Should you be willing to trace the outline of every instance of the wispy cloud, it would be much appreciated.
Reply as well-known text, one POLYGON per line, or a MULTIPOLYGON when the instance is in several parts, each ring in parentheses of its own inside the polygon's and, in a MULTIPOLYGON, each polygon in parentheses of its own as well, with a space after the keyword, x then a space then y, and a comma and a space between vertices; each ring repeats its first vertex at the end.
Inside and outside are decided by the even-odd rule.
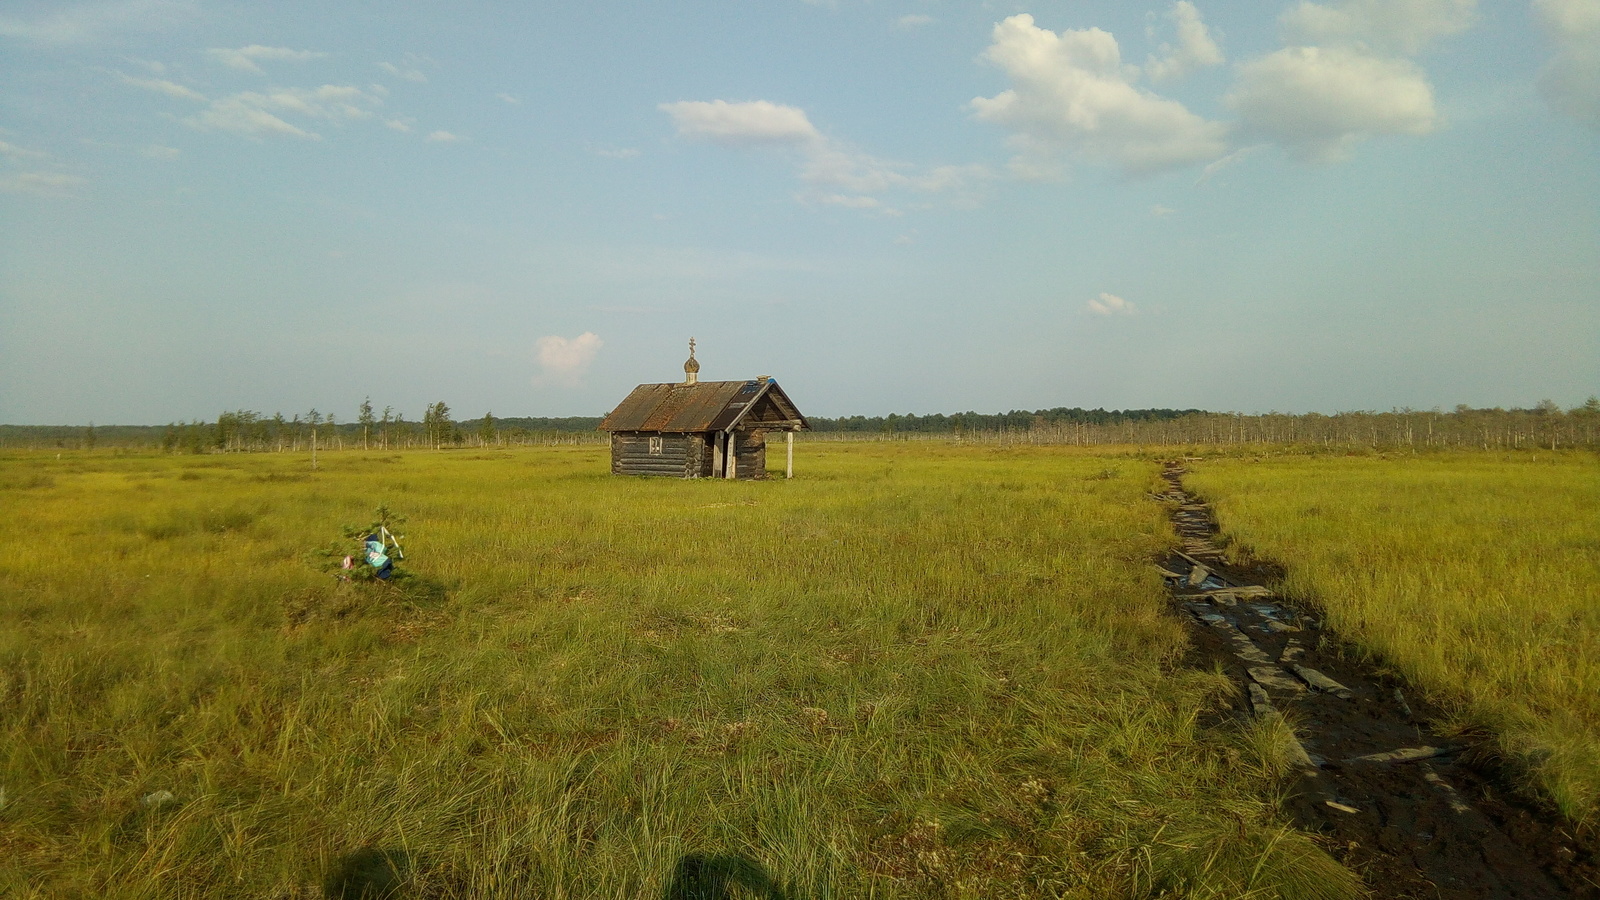
POLYGON ((538 338, 535 344, 535 354, 542 373, 533 380, 535 384, 553 383, 567 385, 575 385, 586 371, 603 345, 602 339, 592 332, 585 332, 573 338, 551 335, 538 338))
POLYGON ((425 84, 428 80, 426 75, 417 68, 402 68, 386 61, 378 63, 378 67, 385 72, 395 77, 408 81, 425 84))
POLYGON ((85 44, 101 42, 122 33, 158 31, 181 23, 194 15, 198 7, 192 0, 116 0, 112 2, 79 3, 30 18, 0 14, 0 37, 13 38, 39 44, 85 44))
POLYGON ((731 102, 715 100, 662 103, 658 107, 670 116, 680 138, 738 149, 767 149, 793 154, 799 178, 817 189, 797 196, 800 201, 865 209, 888 209, 875 194, 899 189, 927 193, 966 190, 992 177, 988 169, 980 165, 925 167, 879 158, 859 151, 817 130, 803 109, 764 101, 731 102), (841 191, 854 195, 847 203, 840 203, 841 191))
POLYGON ((935 19, 929 15, 921 14, 909 14, 901 16, 895 20, 895 27, 907 30, 929 25, 934 23, 935 19))
POLYGON ((826 205, 833 205, 855 209, 880 209, 883 205, 878 199, 868 196, 855 196, 839 194, 827 194, 813 198, 814 202, 826 205))
POLYGON ((0 140, 0 156, 15 162, 27 160, 43 160, 49 155, 44 152, 21 147, 0 140))
POLYGON ((1086 303, 1086 310, 1091 313, 1102 316, 1131 315, 1136 314, 1136 308, 1134 304, 1117 295, 1103 292, 1086 303))
POLYGON ((507 93, 498 93, 495 96, 504 102, 511 105, 519 105, 522 101, 517 97, 507 93))
POLYGON ((1415 54, 1435 39, 1463 32, 1475 23, 1477 0, 1338 0, 1322 3, 1302 0, 1280 17, 1288 40, 1297 45, 1359 44, 1381 53, 1415 54))
POLYGON ((120 72, 116 72, 117 77, 125 84, 145 90, 163 94, 171 97, 199 102, 206 102, 207 98, 202 94, 188 87, 165 79, 136 77, 120 72))
POLYGON ((614 159, 630 159, 635 158, 641 155, 641 151, 636 148, 599 148, 594 151, 598 156, 614 159))
POLYGON ((435 130, 427 135, 425 140, 429 142, 440 143, 449 143, 462 142, 468 140, 468 138, 443 130, 435 130))
POLYGON ((181 151, 177 148, 155 144, 149 144, 140 148, 139 153, 146 158, 165 161, 175 160, 181 156, 181 151))
POLYGON ((1600 127, 1600 3, 1595 0, 1534 0, 1534 8, 1542 24, 1555 42, 1557 53, 1541 74, 1538 86, 1548 102, 1557 110, 1595 127, 1600 127))
POLYGON ((45 172, 23 172, 0 177, 0 192, 26 194, 48 197, 63 197, 73 195, 81 188, 87 185, 87 179, 75 175, 45 172))
POLYGON ((215 61, 234 69, 264 75, 264 71, 257 63, 264 61, 276 61, 303 62, 326 57, 326 53, 280 47, 271 47, 259 45, 251 45, 237 49, 219 48, 208 49, 205 54, 215 61))
POLYGON ((1220 171, 1241 161, 1247 157, 1271 145, 1263 143, 1244 146, 1223 157, 1212 162, 1205 166, 1195 183, 1198 186, 1208 181, 1220 171))
POLYGON ((372 116, 370 108, 381 105, 381 100, 369 93, 353 86, 324 85, 314 89, 287 88, 264 92, 243 92, 212 101, 208 109, 183 121, 197 129, 222 131, 256 139, 279 136, 320 141, 321 135, 287 121, 283 116, 293 116, 337 123, 372 116))
POLYGON ((397 117, 385 120, 385 126, 393 130, 403 133, 408 133, 412 131, 415 123, 415 119, 410 117, 397 117))

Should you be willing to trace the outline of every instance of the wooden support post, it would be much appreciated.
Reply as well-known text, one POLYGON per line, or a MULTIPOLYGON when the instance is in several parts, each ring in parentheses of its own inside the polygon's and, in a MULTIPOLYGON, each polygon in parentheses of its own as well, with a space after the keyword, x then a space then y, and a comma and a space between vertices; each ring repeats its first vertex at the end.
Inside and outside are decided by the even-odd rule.
POLYGON ((736 440, 735 433, 729 432, 727 435, 727 449, 726 453, 727 463, 727 479, 734 480, 737 476, 737 467, 736 440))
POLYGON ((786 479, 793 479, 794 433, 792 430, 786 431, 786 479))
POLYGON ((713 466, 711 474, 713 478, 719 478, 724 476, 723 465, 724 465, 723 438, 722 434, 712 433, 713 466))

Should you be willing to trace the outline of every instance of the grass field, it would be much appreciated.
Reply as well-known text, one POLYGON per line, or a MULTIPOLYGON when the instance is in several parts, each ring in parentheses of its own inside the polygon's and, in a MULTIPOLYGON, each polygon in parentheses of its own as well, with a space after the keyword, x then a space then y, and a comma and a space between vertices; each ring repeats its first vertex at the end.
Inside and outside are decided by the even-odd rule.
POLYGON ((1494 731, 1503 749, 1569 817, 1590 825, 1600 824, 1600 461, 1590 452, 1506 454, 1456 454, 1415 457, 1283 457, 1203 462, 1189 475, 1188 484, 1212 501, 1235 553, 1269 558, 1286 566, 1285 591, 1322 606, 1331 625, 1431 693, 1458 716, 1460 727, 1494 731))
POLYGON ((1075 451, 885 445, 805 446, 796 480, 749 483, 611 478, 602 448, 325 455, 315 474, 304 457, 267 454, 185 457, 13 454, 0 460, 0 893, 20 897, 315 897, 399 876, 413 897, 1346 897, 1360 893, 1355 879, 1275 816, 1284 765, 1282 733, 1206 716, 1230 687, 1220 675, 1175 667, 1185 643, 1149 561, 1171 538, 1162 508, 1142 498, 1157 476, 1152 462, 1075 451), (303 560, 382 502, 407 516, 408 585, 343 585, 303 560))

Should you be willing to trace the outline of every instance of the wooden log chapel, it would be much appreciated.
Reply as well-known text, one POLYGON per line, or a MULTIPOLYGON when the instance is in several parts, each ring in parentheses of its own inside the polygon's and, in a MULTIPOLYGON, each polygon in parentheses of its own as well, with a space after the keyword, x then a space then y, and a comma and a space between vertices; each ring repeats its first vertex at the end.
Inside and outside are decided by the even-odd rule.
POLYGON ((639 384, 597 427, 611 433, 611 473, 621 475, 653 475, 689 478, 765 479, 767 436, 775 432, 785 433, 785 477, 793 478, 793 434, 810 425, 771 376, 763 375, 751 381, 699 382, 699 364, 694 357, 695 341, 690 339, 690 355, 684 366, 685 380, 677 384, 639 384))

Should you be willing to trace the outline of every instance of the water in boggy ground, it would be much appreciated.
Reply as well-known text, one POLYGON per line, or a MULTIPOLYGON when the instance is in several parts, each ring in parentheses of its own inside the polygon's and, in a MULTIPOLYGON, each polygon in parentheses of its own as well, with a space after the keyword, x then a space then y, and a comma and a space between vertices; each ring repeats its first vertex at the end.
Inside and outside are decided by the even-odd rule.
POLYGON ((1305 752, 1287 807, 1298 827, 1315 836, 1328 852, 1364 877, 1375 897, 1438 900, 1600 898, 1600 865, 1593 836, 1581 836, 1558 813, 1519 792, 1495 763, 1488 742, 1446 736, 1429 728, 1437 713, 1399 682, 1352 652, 1310 611, 1297 608, 1263 586, 1273 573, 1269 565, 1231 566, 1215 542, 1217 528, 1208 508, 1181 486, 1182 465, 1174 462, 1165 469, 1169 490, 1159 498, 1169 503, 1183 550, 1170 556, 1163 567, 1178 613, 1191 624, 1192 665, 1220 666, 1240 683, 1238 715, 1284 715, 1294 726, 1305 752))

